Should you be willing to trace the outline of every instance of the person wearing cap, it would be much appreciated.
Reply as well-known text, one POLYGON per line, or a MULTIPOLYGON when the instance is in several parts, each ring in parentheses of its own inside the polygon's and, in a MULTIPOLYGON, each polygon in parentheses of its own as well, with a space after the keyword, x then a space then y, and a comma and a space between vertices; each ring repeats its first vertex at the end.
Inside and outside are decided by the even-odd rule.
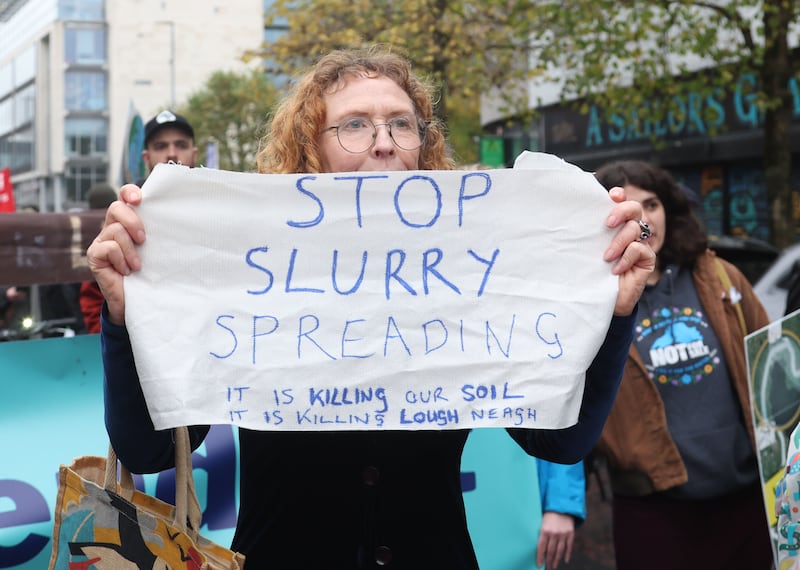
MULTIPOLYGON (((145 137, 142 157, 148 169, 148 173, 152 171, 156 164, 162 163, 173 162, 191 167, 194 166, 198 151, 194 139, 194 129, 186 118, 169 110, 163 110, 145 124, 145 137)), ((143 185, 144 179, 135 182, 139 186, 143 185)))

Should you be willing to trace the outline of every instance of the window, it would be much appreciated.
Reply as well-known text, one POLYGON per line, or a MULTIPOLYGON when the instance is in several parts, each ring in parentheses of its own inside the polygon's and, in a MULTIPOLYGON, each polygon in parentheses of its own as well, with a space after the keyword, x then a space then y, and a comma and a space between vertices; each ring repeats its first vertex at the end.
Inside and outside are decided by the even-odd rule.
POLYGON ((35 116, 36 91, 35 84, 31 83, 10 96, 0 100, 0 136, 14 131, 23 127, 29 127, 33 124, 35 116))
POLYGON ((34 168, 34 142, 33 128, 31 127, 10 136, 14 150, 11 168, 13 172, 27 172, 34 168))
POLYGON ((65 153, 68 158, 83 157, 105 157, 107 153, 108 126, 106 119, 94 118, 70 118, 65 121, 65 153))
POLYGON ((13 87, 13 83, 12 66, 10 62, 4 65, 0 65, 0 97, 12 91, 13 87))
MULTIPOLYGON (((13 130, 14 126, 13 109, 13 98, 10 97, 0 102, 0 135, 3 135, 13 130)), ((4 164, 1 161, 0 164, 4 164)))
POLYGON ((108 181, 108 173, 106 164, 93 164, 91 165, 69 165, 66 170, 65 180, 66 190, 66 201, 73 202, 86 202, 88 191, 93 184, 108 181))
POLYGON ((0 137, 0 166, 6 167, 6 165, 10 166, 12 158, 12 150, 11 143, 8 137, 0 137))
POLYGON ((95 65, 100 65, 106 63, 106 33, 104 29, 88 28, 67 28, 65 31, 65 58, 66 62, 72 64, 95 65))
POLYGON ((32 170, 34 166, 34 158, 33 129, 32 127, 6 137, 0 138, 0 163, 10 167, 12 174, 16 174, 32 170))
POLYGON ((106 83, 105 71, 66 71, 65 76, 65 103, 66 109, 71 111, 78 110, 100 111, 107 109, 106 83))
POLYGON ((64 20, 101 21, 105 20, 104 13, 104 0, 59 0, 58 7, 59 19, 64 20))
POLYGON ((35 85, 31 84, 18 92, 13 96, 14 102, 14 127, 17 128, 33 122, 35 114, 35 85))
POLYGON ((36 75, 36 65, 35 48, 33 45, 14 59, 13 64, 13 83, 16 88, 34 79, 36 75))

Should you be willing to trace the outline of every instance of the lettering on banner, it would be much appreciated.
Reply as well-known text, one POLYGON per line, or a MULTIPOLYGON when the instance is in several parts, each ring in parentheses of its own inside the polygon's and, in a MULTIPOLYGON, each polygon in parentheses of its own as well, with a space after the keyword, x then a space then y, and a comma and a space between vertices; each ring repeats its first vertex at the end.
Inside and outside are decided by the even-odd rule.
MULTIPOLYGON (((597 337, 593 321, 578 313, 597 311, 602 303, 577 301, 582 285, 595 276, 595 267, 582 261, 568 272, 570 250, 563 265, 550 267, 532 261, 564 242, 563 229, 542 226, 564 206, 555 198, 535 198, 523 170, 505 170, 494 172, 411 172, 283 175, 270 181, 272 195, 249 206, 260 213, 242 222, 239 212, 254 186, 248 178, 226 214, 202 240, 202 275, 198 271, 196 251, 187 251, 185 264, 147 249, 153 274, 182 276, 170 295, 173 310, 190 310, 199 343, 178 342, 173 346, 191 358, 193 371, 208 379, 208 400, 191 399, 193 417, 250 428, 270 430, 365 429, 456 429, 480 425, 495 426, 548 427, 571 418, 582 372, 575 364, 587 360, 582 339, 597 337), (251 226, 244 232, 228 232, 234 220, 251 226)), ((165 361, 142 367, 150 376, 142 379, 146 397, 168 397, 184 388, 185 368, 172 374, 174 363, 165 361), (179 379, 162 392, 160 378, 179 379)), ((152 217, 142 205, 142 220, 156 224, 149 234, 154 237, 174 219, 174 193, 157 203, 173 171, 160 169, 151 186, 152 217)), ((592 209, 578 214, 592 224, 586 234, 594 248, 608 231, 592 209)), ((143 281, 130 280, 135 315, 153 307, 138 304, 153 284, 142 271, 143 281)), ((147 346, 160 341, 131 323, 135 354, 154 354, 147 346)), ((218 195, 209 192, 209 199, 201 201, 194 219, 206 220, 216 208, 218 195)), ((188 408, 164 411, 157 425, 171 422, 188 408)), ((591 175, 565 167, 565 176, 586 174, 586 184, 597 184, 591 175)), ((598 191, 598 200, 607 200, 607 194, 598 191)), ((580 188, 583 178, 569 182, 580 188)))
POLYGON ((395 415, 400 425, 423 427, 452 427, 462 423, 458 408, 454 403, 461 402, 475 404, 468 418, 475 422, 504 418, 519 426, 532 426, 536 420, 536 408, 516 406, 513 401, 523 399, 523 395, 515 393, 507 382, 502 384, 464 384, 450 394, 444 386, 414 390, 392 390, 384 386, 370 387, 311 387, 301 394, 296 388, 286 387, 271 390, 271 407, 263 410, 260 402, 251 403, 248 399, 249 388, 245 386, 227 387, 227 402, 230 406, 230 423, 236 425, 250 413, 260 414, 264 423, 278 426, 287 422, 299 427, 330 425, 362 426, 366 429, 382 428, 388 415, 395 415))

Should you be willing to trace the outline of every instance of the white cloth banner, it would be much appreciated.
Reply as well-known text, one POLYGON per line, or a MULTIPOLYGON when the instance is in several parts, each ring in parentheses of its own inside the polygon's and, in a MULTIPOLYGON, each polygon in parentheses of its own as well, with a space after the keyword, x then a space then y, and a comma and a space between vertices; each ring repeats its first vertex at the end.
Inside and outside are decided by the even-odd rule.
POLYGON ((259 430, 459 429, 473 427, 563 428, 576 423, 586 371, 606 335, 619 284, 602 256, 614 233, 603 224, 613 202, 593 176, 548 154, 524 153, 513 169, 481 171, 428 171, 282 175, 247 174, 160 164, 146 181, 139 210, 148 238, 140 250, 144 268, 125 279, 126 317, 139 376, 156 429, 195 424, 230 424, 259 430))

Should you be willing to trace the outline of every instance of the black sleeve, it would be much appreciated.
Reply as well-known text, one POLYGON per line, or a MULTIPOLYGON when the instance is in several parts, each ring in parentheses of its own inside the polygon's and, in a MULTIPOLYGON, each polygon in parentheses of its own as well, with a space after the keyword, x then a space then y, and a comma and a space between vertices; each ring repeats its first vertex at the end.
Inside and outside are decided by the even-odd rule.
MULTIPOLYGON (((128 333, 126 327, 114 325, 108 321, 105 303, 101 315, 101 349, 104 371, 104 399, 106 428, 112 445, 122 463, 134 473, 154 473, 174 466, 174 443, 172 430, 155 430, 149 414, 136 369, 128 333)), ((192 426, 189 431, 193 449, 200 445, 208 432, 210 426, 192 426)))

